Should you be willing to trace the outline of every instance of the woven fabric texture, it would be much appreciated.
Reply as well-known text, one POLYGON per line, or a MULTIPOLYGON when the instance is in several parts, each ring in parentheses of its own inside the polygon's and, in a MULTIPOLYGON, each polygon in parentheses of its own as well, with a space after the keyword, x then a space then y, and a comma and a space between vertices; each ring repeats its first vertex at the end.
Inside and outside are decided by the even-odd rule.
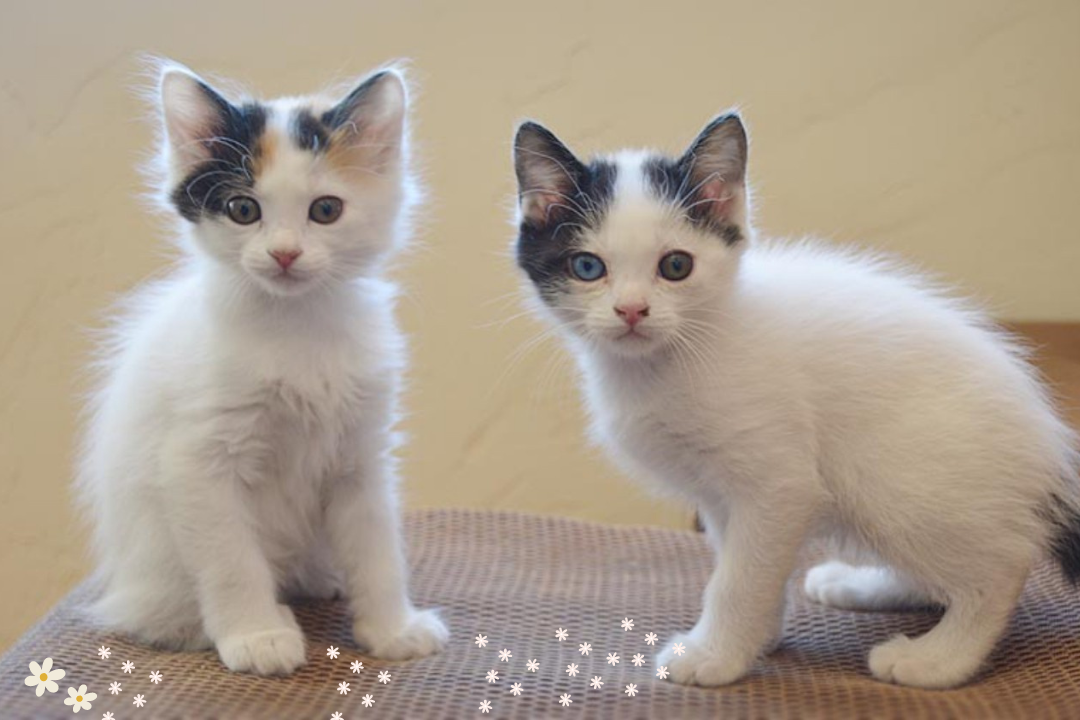
POLYGON ((78 588, 20 640, 0 660, 0 718, 70 718, 71 708, 63 704, 68 687, 84 685, 98 696, 79 716, 97 719, 109 711, 116 720, 168 718, 341 718, 772 718, 1080 718, 1080 595, 1059 580, 1054 567, 1042 566, 1031 579, 1009 629, 985 672, 972 684, 954 691, 922 691, 876 683, 865 668, 870 646, 896 633, 922 633, 937 621, 933 613, 875 614, 836 611, 808 603, 793 582, 783 644, 740 683, 719 690, 682 687, 656 678, 653 658, 672 634, 690 627, 700 611, 700 596, 712 562, 702 535, 690 532, 605 526, 563 519, 486 512, 437 510, 410 513, 406 522, 415 598, 421 606, 440 606, 453 634, 447 651, 413 663, 388 663, 365 657, 352 643, 348 614, 342 602, 314 602, 295 606, 308 640, 308 664, 289 679, 269 679, 228 673, 212 652, 182 654, 157 651, 88 628, 77 610, 88 589, 78 588), (57 693, 37 697, 24 683, 29 663, 48 657, 67 672, 57 693), (589 687, 593 676, 603 678, 600 690, 589 687), (617 666, 606 663, 609 652, 621 657, 617 666), (102 645, 112 650, 107 660, 97 656, 102 645), (660 636, 657 645, 646 644, 648 632, 660 636), (340 682, 350 683, 347 696, 337 693, 340 682), (108 693, 112 682, 121 683, 120 695, 108 693), (555 638, 558 627, 569 633, 565 642, 555 638), (473 642, 478 634, 488 638, 483 649, 473 642), (341 651, 335 660, 326 655, 330 645, 341 651), (145 707, 133 706, 135 695, 144 695, 145 707), (130 675, 121 669, 125 660, 135 664, 130 675), (590 655, 581 655, 579 645, 591 643, 590 655), (634 654, 644 655, 645 665, 633 665, 634 654), (491 669, 499 673, 494 684, 485 679, 491 669), (359 673, 350 669, 354 659, 364 663, 359 673), (579 666, 576 677, 565 672, 571 663, 579 666), (390 672, 389 683, 378 682, 382 670, 390 672), (622 629, 623 618, 634 620, 632 630, 622 629), (148 676, 156 670, 163 678, 157 685, 148 676), (479 711, 484 700, 491 704, 490 715, 479 711), (504 648, 512 654, 506 663, 498 655, 504 648), (527 670, 530 659, 540 664, 535 673, 527 670), (637 695, 625 693, 632 682, 637 695), (521 695, 510 692, 520 682, 521 695))

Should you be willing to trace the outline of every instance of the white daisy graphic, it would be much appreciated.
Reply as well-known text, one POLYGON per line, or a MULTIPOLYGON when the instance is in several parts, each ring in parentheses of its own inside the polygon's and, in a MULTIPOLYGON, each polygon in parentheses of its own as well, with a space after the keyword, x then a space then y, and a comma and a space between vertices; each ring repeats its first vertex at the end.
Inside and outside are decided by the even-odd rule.
POLYGON ((103 715, 102 720, 115 720, 113 713, 111 711, 107 712, 103 715))
POLYGON ((103 660, 108 659, 111 653, 111 649, 102 645, 97 652, 97 653, 103 660))
POLYGON ((559 627, 561 628, 557 628, 556 634, 556 638, 561 642, 567 639, 568 633, 566 629, 559 627))
POLYGON ((379 672, 378 677, 378 682, 385 684, 390 683, 391 679, 391 673, 385 670, 379 672))
POLYGON ((522 692, 522 687, 520 683, 513 683, 510 690, 511 694, 515 696, 520 696, 522 692))
POLYGON ((658 636, 654 633, 650 632, 650 633, 646 634, 645 639, 646 644, 651 645, 655 645, 658 640, 658 636))
POLYGON ((481 648, 485 647, 488 641, 487 636, 480 634, 478 634, 474 642, 477 646, 481 648))
POLYGON ((145 697, 141 694, 136 694, 133 700, 133 704, 137 707, 143 707, 146 703, 145 697))
POLYGON ((616 665, 620 662, 620 658, 618 654, 614 653, 608 653, 606 662, 612 666, 616 665))
POLYGON ((157 671, 152 671, 149 678, 152 683, 157 684, 162 681, 162 674, 157 671))
POLYGON ((81 685, 77 690, 73 687, 69 687, 68 692, 69 697, 64 700, 64 704, 71 706, 74 713, 78 713, 81 710, 91 710, 91 702, 97 698, 96 693, 87 693, 87 685, 81 685))
POLYGON ((680 656, 686 652, 685 644, 681 643, 675 643, 672 647, 675 654, 680 656))
POLYGON ((532 672, 537 672, 539 665, 538 661, 535 659, 528 660, 526 665, 527 671, 532 672))
POLYGON ((579 652, 583 655, 588 656, 591 650, 591 644, 587 642, 579 644, 579 652))
POLYGON ((359 673, 363 668, 363 663, 360 661, 353 661, 350 666, 352 673, 359 673))
POLYGON ((51 693, 57 692, 59 688, 56 681, 65 678, 66 672, 62 669, 52 669, 53 662, 51 657, 45 659, 41 665, 33 661, 29 663, 28 668, 33 674, 25 678, 24 684, 28 686, 36 686, 36 694, 39 698, 46 690, 51 693))
POLYGON ((602 678, 599 676, 594 676, 590 681, 590 685, 592 689, 596 689, 598 690, 602 688, 603 684, 602 678))
POLYGON ((632 697, 637 694, 637 685, 633 683, 626 685, 626 686, 624 691, 626 695, 632 697))
POLYGON ((112 682, 110 685, 109 692, 114 695, 118 695, 122 690, 121 684, 118 682, 112 682))
POLYGON ((568 707, 573 702, 569 693, 565 693, 560 696, 559 703, 563 705, 564 707, 568 707))
POLYGON ((665 666, 659 666, 656 672, 656 676, 661 679, 666 679, 668 675, 668 668, 665 666))
POLYGON ((505 648, 500 651, 498 655, 500 661, 504 662, 508 662, 512 656, 511 651, 505 648))
POLYGON ((340 712, 336 712, 331 715, 331 716, 330 720, 343 720, 343 716, 340 712))
POLYGON ((490 712, 492 708, 490 701, 484 699, 479 707, 480 712, 486 714, 490 712))
POLYGON ((347 695, 350 690, 350 684, 347 682, 339 682, 337 689, 338 693, 343 695, 347 695))
POLYGON ((362 699, 361 704, 366 707, 371 707, 374 703, 372 694, 365 694, 362 699))
POLYGON ((632 663, 637 667, 639 667, 645 663, 645 659, 643 654, 638 653, 633 656, 632 663))
POLYGON ((339 654, 338 648, 334 646, 329 646, 326 655, 332 659, 336 659, 339 654))
POLYGON ((628 618, 624 618, 621 623, 621 626, 624 631, 628 631, 634 628, 634 621, 628 618))
POLYGON ((134 663, 130 661, 126 661, 122 664, 121 668, 125 674, 129 674, 133 671, 134 667, 134 663))

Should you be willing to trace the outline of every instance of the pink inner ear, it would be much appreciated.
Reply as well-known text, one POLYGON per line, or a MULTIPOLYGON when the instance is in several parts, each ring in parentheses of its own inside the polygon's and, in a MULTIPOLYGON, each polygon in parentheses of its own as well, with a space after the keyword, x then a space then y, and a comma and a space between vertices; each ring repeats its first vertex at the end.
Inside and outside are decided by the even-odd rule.
POLYGON ((695 202, 701 204, 708 213, 720 217, 727 217, 734 195, 722 179, 716 178, 702 184, 697 193, 698 198, 695 202))
POLYGON ((525 211, 527 215, 538 220, 546 220, 550 208, 563 200, 558 193, 532 192, 526 195, 525 206, 525 211))

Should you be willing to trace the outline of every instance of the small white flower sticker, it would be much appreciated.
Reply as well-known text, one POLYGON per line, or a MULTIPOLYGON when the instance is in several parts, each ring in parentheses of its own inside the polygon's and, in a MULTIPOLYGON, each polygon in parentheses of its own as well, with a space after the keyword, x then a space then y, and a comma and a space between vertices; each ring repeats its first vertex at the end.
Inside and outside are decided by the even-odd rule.
POLYGON ((130 674, 134 668, 134 663, 130 661, 125 661, 121 667, 125 674, 130 674))
POLYGON ((133 705, 137 707, 143 707, 146 703, 145 697, 141 694, 136 694, 133 700, 133 705))
POLYGON ((586 656, 590 654, 591 648, 591 644, 587 642, 579 644, 579 650, 580 654, 586 656))
POLYGON ((334 712, 331 716, 330 720, 343 720, 343 715, 339 712, 334 712))
POLYGON ((664 666, 657 667, 656 676, 661 679, 666 679, 668 676, 668 667, 664 666))
POLYGON ((378 682, 385 684, 390 683, 391 679, 391 673, 385 670, 379 672, 378 677, 378 682))
POLYGON ((485 647, 488 641, 486 636, 479 633, 474 641, 477 646, 481 648, 485 647))
POLYGON ((557 628, 556 634, 556 638, 561 642, 567 639, 568 633, 566 629, 559 627, 561 628, 557 628))
POLYGON ((628 618, 624 618, 621 623, 621 626, 624 631, 628 631, 634 628, 634 621, 628 618))
POLYGON ((97 652, 101 659, 105 660, 109 658, 111 654, 111 649, 102 645, 97 652))
POLYGON ((511 651, 505 648, 498 653, 500 661, 504 662, 508 662, 512 656, 511 651))
POLYGON ((68 695, 70 696, 64 700, 64 704, 71 706, 74 713, 78 713, 81 710, 91 710, 91 702, 97 698, 96 693, 87 693, 87 685, 81 685, 78 689, 69 686, 68 695))
POLYGON ((637 694, 637 685, 633 683, 626 685, 626 686, 624 691, 626 695, 632 697, 637 694))
POLYGON ((103 715, 102 720, 115 720, 113 714, 111 711, 107 712, 103 715))
POLYGON ((522 687, 520 683, 513 683, 510 690, 511 694, 515 696, 520 696, 522 692, 522 687))
POLYGON ((32 674, 26 677, 24 683, 28 686, 36 686, 36 696, 41 697, 46 690, 51 693, 57 692, 59 688, 56 681, 65 678, 66 672, 62 669, 52 669, 52 657, 45 659, 41 665, 36 662, 30 662, 28 667, 32 674))
POLYGON ((640 667, 645 663, 645 659, 643 654, 638 653, 633 656, 632 662, 636 667, 640 667))
POLYGON ((122 688, 121 683, 117 682, 111 682, 109 690, 110 694, 117 695, 122 692, 122 688))
POLYGON ((350 690, 350 684, 347 682, 339 682, 337 689, 338 693, 343 695, 347 695, 350 690))
POLYGON ((359 673, 363 668, 363 663, 360 661, 353 661, 350 666, 352 673, 359 673))
POLYGON ((162 674, 157 671, 153 671, 149 676, 150 681, 155 684, 161 683, 162 679, 162 674))
POLYGON ((650 632, 645 636, 645 640, 646 644, 650 645, 655 645, 658 640, 658 636, 654 633, 650 632))
POLYGON ((480 712, 486 714, 490 712, 492 708, 492 704, 488 700, 484 699, 479 707, 480 712))
POLYGON ((675 654, 680 656, 686 652, 685 644, 681 643, 675 643, 672 647, 675 654))
POLYGON ((537 672, 539 667, 539 662, 535 659, 531 659, 526 662, 527 672, 537 672))
POLYGON ((339 655, 339 651, 337 647, 331 646, 327 650, 327 656, 332 659, 336 659, 339 655))
POLYGON ((371 707, 374 703, 372 694, 365 694, 362 699, 361 704, 366 707, 371 707))
POLYGON ((602 688, 603 682, 601 676, 594 676, 590 681, 590 685, 592 689, 598 690, 602 688))

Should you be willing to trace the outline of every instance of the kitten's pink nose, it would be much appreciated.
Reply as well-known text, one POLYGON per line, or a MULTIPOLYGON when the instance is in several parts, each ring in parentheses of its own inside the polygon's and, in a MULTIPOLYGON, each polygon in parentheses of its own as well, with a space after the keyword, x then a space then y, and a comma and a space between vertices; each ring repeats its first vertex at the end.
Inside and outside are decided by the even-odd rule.
POLYGON ((632 328, 637 324, 645 317, 649 316, 649 305, 642 303, 628 304, 618 305, 614 307, 614 313, 621 318, 632 328))
POLYGON ((303 252, 300 250, 270 250, 268 252, 275 260, 283 270, 287 270, 303 252))

